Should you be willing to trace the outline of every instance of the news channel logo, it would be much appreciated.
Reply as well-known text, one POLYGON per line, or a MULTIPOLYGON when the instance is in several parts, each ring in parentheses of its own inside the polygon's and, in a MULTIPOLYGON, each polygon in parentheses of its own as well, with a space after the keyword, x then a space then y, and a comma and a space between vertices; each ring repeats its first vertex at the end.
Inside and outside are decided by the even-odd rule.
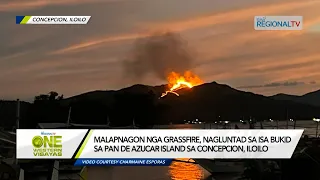
POLYGON ((254 19, 254 29, 257 30, 302 30, 303 28, 303 17, 301 16, 255 16, 254 19))
POLYGON ((41 134, 39 135, 37 135, 32 138, 33 154, 35 156, 58 156, 56 157, 62 156, 62 136, 58 135, 54 132, 41 132, 41 134))

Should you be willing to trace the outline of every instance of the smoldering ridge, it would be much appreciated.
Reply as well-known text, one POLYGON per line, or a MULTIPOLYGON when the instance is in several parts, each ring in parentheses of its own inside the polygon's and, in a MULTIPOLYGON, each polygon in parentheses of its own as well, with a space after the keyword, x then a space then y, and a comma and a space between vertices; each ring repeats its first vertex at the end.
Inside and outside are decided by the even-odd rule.
POLYGON ((129 56, 123 63, 125 73, 126 77, 137 78, 143 78, 150 73, 155 74, 159 79, 165 80, 167 76, 170 72, 174 72, 182 74, 186 71, 192 69, 193 59, 187 42, 178 35, 170 32, 160 33, 154 34, 145 38, 137 39, 129 56))

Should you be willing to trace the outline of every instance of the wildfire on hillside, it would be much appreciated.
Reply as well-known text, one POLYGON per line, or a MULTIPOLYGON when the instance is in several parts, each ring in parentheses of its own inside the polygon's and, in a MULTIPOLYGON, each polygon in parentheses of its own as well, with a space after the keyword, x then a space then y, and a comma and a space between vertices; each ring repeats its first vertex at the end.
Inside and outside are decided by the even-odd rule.
POLYGON ((203 82, 199 77, 190 71, 187 71, 183 74, 181 74, 174 72, 169 73, 168 78, 167 76, 168 84, 168 89, 166 92, 162 93, 161 97, 163 97, 167 95, 169 93, 176 94, 174 95, 178 96, 180 95, 176 92, 179 90, 185 88, 192 88, 195 86, 202 84, 203 82))

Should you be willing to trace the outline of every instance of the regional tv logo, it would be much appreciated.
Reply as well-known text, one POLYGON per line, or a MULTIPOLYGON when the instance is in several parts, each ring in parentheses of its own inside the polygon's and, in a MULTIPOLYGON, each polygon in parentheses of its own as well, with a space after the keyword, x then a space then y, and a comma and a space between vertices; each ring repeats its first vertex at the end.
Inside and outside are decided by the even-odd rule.
POLYGON ((57 135, 55 132, 41 132, 41 135, 34 136, 32 139, 33 151, 33 155, 36 156, 58 156, 56 157, 62 156, 62 136, 57 135))
POLYGON ((303 17, 301 16, 255 16, 254 19, 254 26, 255 30, 302 30, 303 26, 303 17))

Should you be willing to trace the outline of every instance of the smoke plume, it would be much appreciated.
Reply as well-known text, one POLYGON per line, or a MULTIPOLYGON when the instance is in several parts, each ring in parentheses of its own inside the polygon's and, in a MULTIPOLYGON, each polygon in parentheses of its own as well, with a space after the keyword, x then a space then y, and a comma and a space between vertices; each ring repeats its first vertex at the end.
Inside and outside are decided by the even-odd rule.
POLYGON ((159 77, 160 79, 165 80, 168 74, 173 71, 182 74, 186 71, 190 69, 192 65, 192 59, 187 48, 187 43, 179 35, 172 33, 164 33, 160 34, 156 34, 142 39, 138 39, 135 43, 132 53, 128 59, 124 63, 126 76, 129 76, 133 78, 142 78, 148 74, 152 73, 159 77))

